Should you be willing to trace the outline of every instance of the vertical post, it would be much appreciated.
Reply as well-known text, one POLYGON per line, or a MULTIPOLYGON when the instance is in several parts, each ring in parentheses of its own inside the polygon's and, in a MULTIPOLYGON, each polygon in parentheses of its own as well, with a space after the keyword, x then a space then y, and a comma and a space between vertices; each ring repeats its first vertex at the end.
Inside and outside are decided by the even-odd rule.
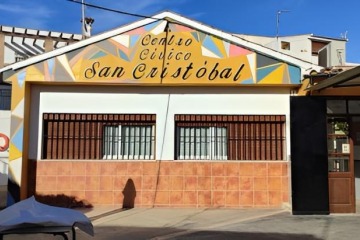
POLYGON ((279 33, 279 16, 281 13, 281 11, 279 11, 277 12, 276 21, 276 38, 278 41, 279 33))
POLYGON ((280 14, 284 12, 291 12, 288 10, 279 10, 277 11, 276 24, 276 36, 277 50, 279 50, 279 40, 278 42, 279 34, 279 28, 280 14))
POLYGON ((45 48, 45 52, 49 52, 53 50, 53 39, 49 37, 46 37, 44 41, 45 41, 44 48, 45 48))
MULTIPOLYGON (((4 67, 5 65, 5 55, 4 57, 5 53, 5 34, 1 32, 0 33, 0 69, 4 67)), ((3 81, 3 73, 0 73, 0 85, 3 81)), ((0 239, 1 240, 1 237, 0 239)))
POLYGON ((82 23, 81 26, 82 31, 82 35, 85 36, 85 9, 84 0, 82 0, 82 6, 81 4, 82 8, 81 12, 82 10, 82 14, 81 23, 82 23))
MULTIPOLYGON (((28 185, 30 184, 29 179, 30 174, 29 173, 29 172, 34 169, 30 169, 30 165, 29 161, 31 161, 28 156, 29 152, 29 148, 28 143, 29 143, 29 139, 30 113, 30 103, 31 87, 29 83, 25 81, 23 93, 24 105, 22 110, 24 114, 23 123, 23 130, 22 155, 21 175, 20 184, 20 200, 24 200, 32 195, 29 195, 29 189, 32 188, 28 185)), ((35 183, 30 183, 33 184, 35 183)))
POLYGON ((3 68, 5 65, 5 59, 4 55, 5 49, 5 37, 4 33, 1 33, 0 31, 0 68, 3 68))
POLYGON ((76 231, 74 226, 72 226, 72 240, 76 240, 76 231))

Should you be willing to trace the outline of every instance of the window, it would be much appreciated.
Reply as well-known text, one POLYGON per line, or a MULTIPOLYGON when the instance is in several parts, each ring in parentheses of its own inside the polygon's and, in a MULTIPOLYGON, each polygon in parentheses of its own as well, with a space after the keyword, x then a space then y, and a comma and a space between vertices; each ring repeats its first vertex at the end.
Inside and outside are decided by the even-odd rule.
POLYGON ((317 56, 318 55, 320 50, 322 50, 325 46, 329 44, 329 42, 325 42, 321 41, 311 40, 312 51, 312 55, 315 56, 317 56))
POLYGON ((153 114, 77 114, 55 113, 43 113, 43 139, 42 158, 45 159, 154 159, 155 139, 155 130, 156 116, 153 114))
POLYGON ((281 49, 286 50, 290 50, 290 42, 281 41, 281 49))
POLYGON ((180 126, 176 128, 179 134, 179 138, 178 159, 210 159, 227 160, 227 131, 226 127, 182 127, 180 126))
POLYGON ((349 129, 349 125, 346 117, 337 117, 328 117, 327 121, 328 141, 328 168, 329 172, 349 172, 350 170, 349 166, 350 162, 350 150, 349 129))
POLYGON ((0 89, 0 110, 10 110, 11 108, 11 89, 0 89))
POLYGON ((174 157, 178 160, 283 160, 285 153, 285 115, 175 115, 176 132, 175 137, 175 146, 176 152, 174 157))
POLYGON ((327 113, 330 114, 346 114, 347 110, 347 102, 344 100, 327 100, 327 113))
POLYGON ((116 126, 104 126, 104 159, 153 159, 154 145, 154 126, 123 126, 120 125, 116 126))

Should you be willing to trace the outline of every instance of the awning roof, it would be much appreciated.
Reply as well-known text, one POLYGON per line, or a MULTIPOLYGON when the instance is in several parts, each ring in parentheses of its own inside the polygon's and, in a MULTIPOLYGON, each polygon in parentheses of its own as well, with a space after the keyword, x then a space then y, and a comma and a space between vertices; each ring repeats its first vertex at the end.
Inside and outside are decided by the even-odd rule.
POLYGON ((24 231, 28 231, 32 229, 36 230, 39 233, 46 233, 48 228, 69 227, 77 227, 88 234, 94 236, 93 226, 89 218, 79 211, 70 209, 51 206, 37 202, 34 197, 30 197, 11 206, 0 211, 0 234, 9 232, 21 234, 24 231))
POLYGON ((309 88, 307 89, 311 91, 317 90, 320 90, 331 87, 343 87, 360 86, 360 66, 358 66, 340 73, 321 82, 309 88))

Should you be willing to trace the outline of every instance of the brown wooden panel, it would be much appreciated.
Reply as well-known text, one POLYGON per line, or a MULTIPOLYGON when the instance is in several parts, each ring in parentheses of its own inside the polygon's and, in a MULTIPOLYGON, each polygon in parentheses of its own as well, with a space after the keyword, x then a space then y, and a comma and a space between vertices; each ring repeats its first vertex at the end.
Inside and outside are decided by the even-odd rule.
POLYGON ((330 213, 355 213, 355 205, 354 184, 354 180, 353 173, 339 172, 334 173, 329 173, 329 203, 330 213))
POLYGON ((352 186, 351 182, 351 178, 330 178, 329 181, 330 198, 329 200, 330 204, 350 204, 352 203, 351 192, 351 186, 352 186))

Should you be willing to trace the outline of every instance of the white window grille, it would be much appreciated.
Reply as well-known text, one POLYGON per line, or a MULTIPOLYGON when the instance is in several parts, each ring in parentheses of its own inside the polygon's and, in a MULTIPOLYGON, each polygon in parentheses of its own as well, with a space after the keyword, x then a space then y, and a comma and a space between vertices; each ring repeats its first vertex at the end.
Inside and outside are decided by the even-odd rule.
POLYGON ((113 126, 105 126, 103 140, 104 138, 103 153, 104 153, 103 158, 106 159, 154 159, 154 147, 155 143, 154 130, 154 126, 144 125, 134 126, 115 125, 113 126))
POLYGON ((177 159, 182 160, 190 159, 203 160, 227 160, 228 155, 227 152, 228 145, 227 140, 227 127, 178 127, 177 144, 178 148, 177 155, 177 159))

